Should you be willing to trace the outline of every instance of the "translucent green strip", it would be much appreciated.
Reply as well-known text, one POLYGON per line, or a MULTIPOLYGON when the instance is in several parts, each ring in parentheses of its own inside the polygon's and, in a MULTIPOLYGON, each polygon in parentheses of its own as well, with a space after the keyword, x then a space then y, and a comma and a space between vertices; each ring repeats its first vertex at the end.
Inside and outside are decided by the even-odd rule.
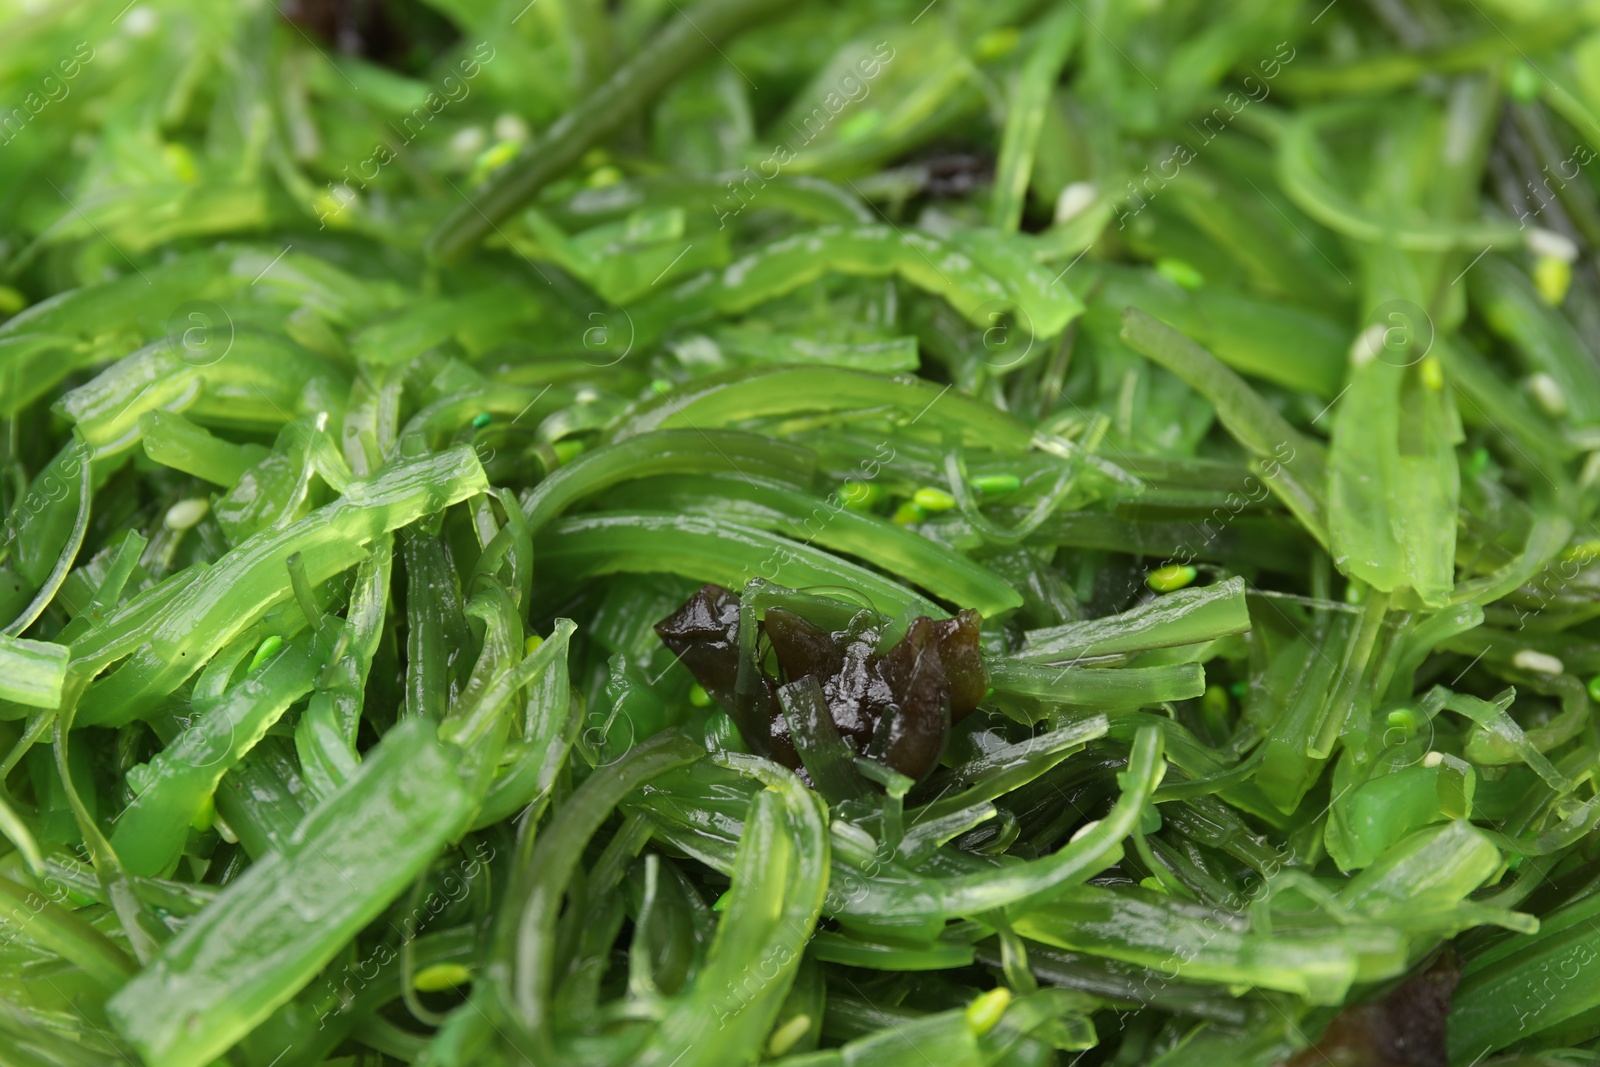
POLYGON ((1158 970, 1163 975, 1193 981, 1240 984, 1292 993, 1320 1004, 1339 1004, 1361 972, 1364 958, 1384 964, 1373 976, 1398 973, 1406 964, 1403 939, 1394 931, 1376 927, 1276 931, 1271 935, 1253 934, 1243 916, 1223 909, 1192 905, 1143 890, 1078 887, 1051 905, 1016 919, 1016 932, 1056 947, 1105 957, 1158 970))
POLYGON ((1373 214, 1345 195, 1324 177, 1319 162, 1325 153, 1318 141, 1324 126, 1345 122, 1371 123, 1374 105, 1364 100, 1303 111, 1289 123, 1278 145, 1278 176, 1285 191, 1306 214, 1346 237, 1373 244, 1390 244, 1408 251, 1442 251, 1496 247, 1515 248, 1522 242, 1522 231, 1511 222, 1415 222, 1409 217, 1387 217, 1373 214))
POLYGON ((738 590, 757 576, 799 590, 851 590, 861 594, 882 613, 891 617, 908 610, 940 619, 949 615, 931 601, 862 567, 800 543, 735 524, 677 515, 601 513, 554 522, 536 543, 536 553, 546 579, 567 585, 602 574, 668 572, 738 590))
POLYGON ((815 455, 802 446, 751 433, 719 429, 686 429, 646 432, 581 455, 555 470, 535 487, 522 504, 529 531, 534 534, 578 500, 629 480, 652 479, 667 475, 731 472, 798 485, 807 484, 815 471, 815 455))
POLYGON ((974 916, 996 908, 1006 908, 1012 915, 1024 914, 1070 886, 1083 882, 1123 858, 1122 842, 1136 830, 1165 771, 1161 728, 1150 726, 1140 728, 1130 752, 1126 769, 1117 776, 1122 793, 1105 818, 1083 825, 1069 843, 1047 857, 992 871, 984 871, 943 881, 943 905, 951 915, 974 916))
POLYGON ((1335 408, 1328 464, 1329 474, 1328 503, 1330 551, 1339 569, 1386 593, 1410 587, 1425 606, 1444 607, 1454 588, 1455 539, 1459 508, 1459 474, 1455 451, 1461 430, 1448 394, 1417 367, 1401 368, 1376 357, 1350 371, 1350 384, 1335 408))
POLYGON ((635 56, 572 110, 564 115, 468 203, 458 205, 430 236, 431 252, 446 261, 458 258, 547 184, 574 166, 584 154, 661 95, 665 88, 717 49, 717 43, 784 10, 783 0, 705 0, 686 13, 681 11, 635 56))
POLYGON ((0 699, 38 708, 54 708, 59 705, 71 650, 64 645, 0 635, 0 699))
POLYGON ((879 224, 847 227, 831 226, 777 240, 750 252, 722 270, 698 276, 636 303, 629 313, 639 341, 651 343, 672 327, 738 312, 795 291, 830 272, 869 277, 897 276, 918 288, 942 298, 978 328, 994 327, 1005 313, 1015 315, 1018 329, 1039 339, 1057 336, 1084 308, 1070 288, 1053 284, 1052 273, 1034 260, 1027 248, 1008 235, 973 228, 941 237, 879 224))
POLYGON ((777 484, 744 477, 722 478, 667 477, 641 481, 614 494, 606 502, 622 509, 705 516, 781 533, 790 538, 858 558, 958 606, 972 608, 987 618, 1021 605, 1022 597, 998 575, 951 549, 880 518, 845 508, 835 496, 826 500, 777 484))
POLYGON ((89 687, 80 705, 78 721, 83 725, 126 723, 146 710, 199 669, 221 647, 292 594, 284 578, 287 558, 299 553, 311 583, 320 583, 360 562, 367 554, 366 544, 383 534, 487 489, 484 472, 471 448, 460 447, 419 459, 397 463, 371 479, 351 484, 344 497, 281 529, 262 531, 233 549, 154 612, 142 627, 90 657, 76 657, 72 670, 97 671, 121 654, 132 653, 118 669, 89 687))
POLYGON ((997 164, 989 215, 990 226, 1000 230, 1015 231, 1019 226, 1038 141, 1053 90, 1077 36, 1080 24, 1077 10, 1063 8, 1043 20, 1037 30, 1037 40, 1017 76, 1007 111, 997 164))
POLYGON ((106 1006, 111 1023, 150 1062, 169 1067, 200 1067, 213 1061, 285 1003, 409 885, 445 844, 462 832, 478 801, 456 772, 461 753, 440 744, 427 720, 409 720, 387 734, 344 790, 311 812, 285 850, 260 856, 213 904, 193 919, 106 1006))
POLYGON ((391 534, 378 537, 371 555, 357 567, 342 634, 331 653, 332 658, 316 685, 316 691, 295 727, 295 745, 308 781, 319 796, 326 797, 350 776, 359 760, 356 745, 368 672, 381 637, 388 606, 394 553, 391 534))
POLYGON ((1123 341, 1181 378, 1216 407, 1217 415, 1229 432, 1257 459, 1256 468, 1268 486, 1319 543, 1328 544, 1325 492, 1325 461, 1321 446, 1305 437, 1238 376, 1193 341, 1136 308, 1129 308, 1124 316, 1123 341))
POLYGON ((1205 691, 1204 670, 1199 663, 1122 668, 1058 667, 998 660, 989 664, 989 681, 996 691, 1032 697, 1054 703, 1100 707, 1139 707, 1198 697, 1205 691))
POLYGON ((306 382, 318 377, 335 378, 338 371, 285 337, 241 330, 234 336, 226 356, 213 363, 193 362, 194 354, 172 339, 159 340, 122 359, 87 383, 68 392, 56 403, 57 410, 74 422, 79 433, 99 457, 136 445, 140 420, 144 413, 162 408, 186 411, 191 417, 220 424, 254 428, 279 427, 287 421, 306 382))
POLYGON ((77 966, 98 985, 108 990, 117 989, 137 971, 136 965, 119 947, 83 918, 36 892, 7 878, 0 877, 0 917, 42 948, 77 966))
POLYGON ((728 904, 707 952, 705 965, 688 991, 677 999, 633 1062, 641 1067, 714 1067, 755 1059, 765 1043, 816 926, 828 882, 830 857, 827 807, 792 774, 762 760, 735 754, 722 757, 726 764, 764 785, 752 801, 735 858, 728 904))
MULTIPOLYGON (((910 425, 924 426, 929 433, 956 432, 971 443, 1002 450, 1025 452, 1033 441, 1032 431, 1010 416, 961 392, 917 378, 888 378, 830 368, 789 368, 754 374, 745 371, 709 376, 683 386, 665 397, 645 403, 616 424, 610 435, 615 441, 660 428, 709 429, 747 420, 799 414, 890 408, 910 425)), ((891 441, 883 443, 889 458, 894 455, 891 441)))
POLYGON ((866 782, 853 768, 854 749, 843 739, 833 719, 816 676, 806 676, 779 688, 777 695, 790 729, 790 736, 817 792, 831 804, 852 798, 865 799, 869 792, 866 782))
POLYGON ((1036 663, 1062 662, 1082 657, 1123 654, 1130 652, 1199 642, 1248 631, 1252 627, 1245 600, 1245 584, 1242 578, 1230 578, 1213 586, 1175 591, 1117 615, 1026 632, 1026 646, 1010 658, 1017 661, 1036 663))
POLYGON ((1559 309, 1550 306, 1540 295, 1527 273, 1509 260, 1493 255, 1484 257, 1465 277, 1476 308, 1496 334, 1510 342, 1525 372, 1545 374, 1554 381, 1565 417, 1575 426, 1593 426, 1600 423, 1600 376, 1595 373, 1594 358, 1577 329, 1559 309))
POLYGON ((147 456, 155 462, 230 489, 247 470, 269 454, 265 448, 251 444, 239 445, 219 438, 175 412, 157 410, 144 413, 139 422, 141 443, 147 456))
POLYGON ((1405 87, 1429 74, 1455 74, 1496 67, 1516 56, 1537 53, 1571 40, 1591 18, 1584 7, 1556 6, 1528 18, 1508 20, 1483 13, 1482 30, 1462 41, 1411 50, 1374 54, 1335 64, 1303 60, 1286 67, 1281 74, 1283 88, 1300 96, 1343 93, 1372 94, 1405 87))
POLYGON ((511 888, 511 897, 497 922, 504 935, 491 953, 487 976, 501 997, 500 1007, 517 1028, 520 1042, 548 1062, 554 1062, 552 1006, 557 926, 561 901, 591 839, 623 798, 650 779, 704 757, 704 750, 678 734, 664 734, 630 750, 625 756, 589 777, 562 806, 555 819, 541 832, 536 845, 511 888))
POLYGON ((1109 733, 1109 723, 1105 715, 1092 715, 1075 723, 1031 737, 1027 740, 994 747, 975 759, 951 767, 948 773, 951 778, 972 783, 966 790, 930 802, 909 814, 912 827, 928 820, 935 820, 979 804, 997 799, 1038 778, 1092 741, 1109 733))
POLYGON ((205 702, 194 708, 195 721, 143 768, 139 792, 117 820, 111 843, 125 869, 138 876, 164 876, 170 874, 179 860, 191 827, 212 797, 218 782, 247 754, 290 705, 311 690, 326 651, 314 648, 309 633, 282 646, 269 660, 215 701, 205 702))

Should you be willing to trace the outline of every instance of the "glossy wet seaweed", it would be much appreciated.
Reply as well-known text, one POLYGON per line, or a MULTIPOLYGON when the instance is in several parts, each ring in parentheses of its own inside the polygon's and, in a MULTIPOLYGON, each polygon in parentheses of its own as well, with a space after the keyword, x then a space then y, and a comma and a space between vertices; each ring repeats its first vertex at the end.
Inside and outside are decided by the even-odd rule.
POLYGON ((1600 189, 1591 170, 1600 129, 1600 24, 1591 5, 1392 0, 1366 5, 877 0, 241 4, 86 2, 0 10, 0 514, 0 1067, 784 1065, 788 1067, 1579 1065, 1600 1059, 1596 862, 1600 676, 1600 189))

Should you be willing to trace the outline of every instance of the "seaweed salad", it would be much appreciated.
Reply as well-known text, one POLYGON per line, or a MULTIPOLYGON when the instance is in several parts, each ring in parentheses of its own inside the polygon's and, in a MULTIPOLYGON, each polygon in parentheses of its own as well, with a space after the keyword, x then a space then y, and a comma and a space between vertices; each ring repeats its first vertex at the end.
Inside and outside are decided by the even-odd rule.
POLYGON ((0 0, 0 1067, 1583 1067, 1600 1061, 1600 2, 1575 0, 0 0))

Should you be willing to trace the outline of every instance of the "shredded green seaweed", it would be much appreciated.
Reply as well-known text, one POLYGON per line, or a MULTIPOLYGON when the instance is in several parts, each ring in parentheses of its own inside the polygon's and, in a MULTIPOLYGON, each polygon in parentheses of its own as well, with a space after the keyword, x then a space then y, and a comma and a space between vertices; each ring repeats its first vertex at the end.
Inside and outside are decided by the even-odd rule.
POLYGON ((621 1067, 1044 1067, 1550 1067, 1600 1063, 1600 440, 1600 8, 1587 0, 1237 3, 1020 0, 451 0, 0 4, 0 1067, 621 1067))

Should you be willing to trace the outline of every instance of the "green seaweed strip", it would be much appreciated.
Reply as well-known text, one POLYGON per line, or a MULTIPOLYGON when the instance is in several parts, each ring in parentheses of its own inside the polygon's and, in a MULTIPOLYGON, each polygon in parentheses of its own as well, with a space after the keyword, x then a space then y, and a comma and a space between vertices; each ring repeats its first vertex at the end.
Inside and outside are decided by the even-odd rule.
POLYGON ((649 431, 580 456, 541 481, 522 504, 529 532, 534 534, 580 499, 628 480, 653 479, 672 474, 705 474, 728 470, 748 476, 774 478, 788 484, 808 483, 815 469, 815 456, 801 446, 743 432, 718 429, 689 429, 649 431))
POLYGON ((1117 777, 1123 793, 1104 819, 1087 824, 1072 841, 1048 857, 995 871, 979 872, 947 881, 943 887, 943 904, 949 914, 970 916, 997 908, 1006 908, 1011 915, 1024 914, 1070 886, 1081 883, 1122 858, 1122 842, 1134 832, 1166 770, 1161 729, 1143 726, 1136 735, 1125 770, 1117 777))
POLYGON ((989 681, 997 691, 1033 697, 1053 703, 1113 707, 1137 707, 1196 697, 1205 691, 1204 669, 1196 663, 1124 668, 1060 667, 998 660, 989 667, 989 681))
MULTIPOLYGON (((969 442, 1003 450, 1024 451, 1033 443, 1034 433, 1015 419, 964 394, 917 378, 887 378, 829 368, 787 368, 768 372, 708 377, 664 397, 646 402, 621 420, 610 436, 616 441, 656 429, 684 427, 703 430, 739 421, 807 413, 819 413, 890 407, 912 427, 927 418, 929 432, 955 432, 969 442)), ((895 453, 886 441, 890 458, 895 453)))
POLYGON ((1252 627, 1245 600, 1245 584, 1242 578, 1232 578, 1212 586, 1176 591, 1114 616, 1028 631, 1026 646, 1012 657, 1019 661, 1037 663, 1059 662, 1090 656, 1111 655, 1199 642, 1248 631, 1252 627))
POLYGON ((717 49, 717 42, 729 39, 743 29, 776 15, 785 6, 778 0, 705 0, 686 13, 681 11, 633 60, 619 69, 607 81, 554 124, 509 167, 473 199, 456 207, 434 232, 429 243, 434 254, 446 260, 457 258, 552 180, 576 164, 583 154, 656 98, 665 87, 717 49))
POLYGON ((582 720, 574 711, 574 702, 569 684, 568 647, 577 627, 571 620, 558 620, 552 634, 513 672, 508 672, 508 682, 532 672, 533 680, 525 682, 526 700, 523 711, 522 737, 508 747, 511 762, 492 783, 474 823, 475 828, 489 825, 520 811, 549 793, 562 771, 582 720))
POLYGON ((1080 30, 1079 14, 1074 10, 1062 9, 1045 19, 1037 29, 1037 40, 1017 76, 1007 111, 989 213, 990 225, 999 231, 1015 231, 1020 223, 1037 145, 1052 91, 1080 30))
POLYGON ((670 732, 633 748, 615 762, 589 778, 563 806, 557 818, 542 833, 520 874, 523 883, 515 897, 521 904, 503 913, 500 922, 505 935, 490 962, 488 978, 499 997, 499 1007, 518 1029, 521 1042, 531 1047, 532 1053, 550 1059, 554 1054, 551 1018, 555 931, 561 900, 589 841, 624 796, 651 778, 705 757, 703 749, 670 732))
POLYGON ((863 799, 867 796, 866 782, 854 770, 852 763, 855 753, 841 735, 831 716, 820 685, 815 677, 808 676, 778 688, 778 697, 790 728, 790 735, 815 788, 831 805, 850 798, 863 799))
POLYGON ((1355 239, 1378 244, 1390 243, 1407 251, 1428 252, 1495 247, 1516 247, 1523 235, 1517 226, 1500 222, 1419 222, 1406 218, 1375 217, 1334 187, 1323 175, 1319 160, 1324 154, 1318 140, 1324 125, 1367 118, 1372 104, 1360 101, 1307 110, 1290 122, 1278 146, 1278 174, 1285 190, 1302 210, 1330 228, 1355 239))
POLYGON ((1600 383, 1593 371, 1593 358, 1576 329, 1559 311, 1547 305, 1525 272, 1502 257, 1489 256, 1467 275, 1473 296, 1492 330, 1512 343, 1526 371, 1546 374, 1556 383, 1566 415, 1574 425, 1589 426, 1600 424, 1600 383))
POLYGON ((1237 375, 1192 341, 1137 309, 1131 308, 1124 314, 1123 339, 1131 346, 1177 375, 1212 403, 1225 427, 1257 460, 1261 474, 1274 493, 1321 545, 1328 545, 1323 449, 1296 430, 1237 375))
POLYGON ((0 876, 0 915, 40 946, 77 966, 98 985, 108 990, 115 990, 136 973, 137 966, 118 946, 81 916, 29 888, 0 876))
POLYGON ((949 614, 921 596, 862 567, 803 544, 735 524, 668 514, 600 514, 556 521, 536 543, 536 552, 546 569, 566 584, 602 574, 666 571, 736 589, 757 577, 802 590, 854 589, 883 613, 892 617, 907 611, 942 619, 949 614))
POLYGON ((1387 593, 1409 587, 1426 606, 1443 607, 1453 592, 1459 480, 1455 451, 1461 433, 1447 394, 1423 370, 1422 364, 1403 368, 1369 354, 1352 369, 1349 387, 1336 407, 1329 460, 1328 504, 1330 551, 1338 568, 1387 593))
POLYGON ((974 783, 967 790, 935 800, 915 810, 912 821, 914 825, 925 820, 934 820, 1000 797, 1036 779, 1090 742, 1109 733, 1109 720, 1103 715, 1094 715, 1017 743, 991 749, 978 758, 951 768, 952 775, 974 783))
POLYGON ((205 367, 189 362, 189 351, 173 340, 158 341, 119 361, 92 380, 64 395, 54 407, 72 422, 97 458, 111 456, 137 444, 141 417, 157 409, 184 410, 191 418, 234 426, 277 427, 286 422, 306 381, 329 374, 329 367, 293 342, 267 334, 239 333, 225 360, 205 367))
POLYGON ((406 613, 407 631, 405 693, 405 714, 440 721, 460 693, 469 665, 459 650, 472 644, 458 577, 441 539, 415 527, 402 531, 401 537, 406 576, 406 613))
POLYGON ((308 782, 320 796, 326 796, 350 776, 359 760, 356 749, 366 680, 382 634, 392 573, 393 545, 390 534, 378 537, 371 555, 358 566, 342 637, 333 650, 333 657, 317 682, 316 692, 295 727, 295 746, 308 782))
POLYGON ((64 645, 0 635, 0 699, 38 708, 55 708, 60 702, 71 650, 64 645))
POLYGON ((1382 51, 1336 62, 1307 61, 1282 71, 1285 87, 1294 93, 1318 96, 1344 91, 1374 94, 1403 87, 1430 74, 1454 74, 1475 70, 1525 52, 1538 53, 1570 39, 1585 19, 1581 11, 1556 8, 1500 25, 1481 22, 1459 40, 1427 44, 1409 51, 1382 51))
POLYGON ((487 488, 481 466, 470 449, 458 448, 394 466, 364 482, 354 482, 339 500, 284 528, 257 533, 179 591, 146 622, 144 634, 115 644, 88 660, 75 659, 73 670, 98 670, 124 652, 133 652, 118 669, 89 687, 82 699, 78 721, 83 724, 122 724, 138 716, 195 672, 211 654, 292 594, 280 576, 290 555, 300 554, 310 581, 317 584, 361 561, 371 540, 487 488))
POLYGON ((55 529, 39 530, 27 524, 15 529, 23 577, 36 576, 34 597, 23 610, 0 631, 1 636, 18 636, 36 622, 53 600, 70 573, 71 566, 83 544, 91 518, 94 476, 91 451, 80 439, 74 438, 73 444, 62 450, 52 465, 63 464, 75 456, 78 460, 77 471, 66 484, 77 484, 76 502, 66 495, 61 498, 62 507, 53 509, 46 505, 43 514, 50 516, 46 521, 55 524, 55 529), (59 526, 64 520, 65 506, 75 503, 70 529, 62 531, 59 526), (45 561, 52 550, 57 552, 47 572, 42 571, 45 561))
POLYGON ((140 440, 146 454, 151 460, 226 488, 234 486, 248 469, 266 457, 267 451, 258 445, 239 445, 217 437, 176 412, 156 410, 144 412, 139 421, 140 440))
POLYGON ((727 519, 745 526, 773 530, 802 542, 859 558, 950 603, 972 608, 988 618, 1021 605, 1022 598, 1008 583, 988 569, 945 547, 875 516, 848 510, 834 496, 822 501, 781 484, 748 477, 726 478, 666 477, 642 481, 612 495, 606 505, 621 510, 656 511, 727 519))
POLYGON ((209 907, 187 925, 142 972, 119 991, 106 1006, 113 1023, 148 1060, 174 1067, 199 1067, 225 1052, 314 977, 360 929, 376 918, 431 861, 437 851, 464 829, 478 800, 456 771, 461 754, 436 740, 434 724, 414 719, 388 733, 347 786, 309 814, 287 849, 262 856, 209 907))
POLYGON ((849 227, 831 226, 781 239, 743 257, 717 273, 698 276, 638 303, 629 314, 639 341, 655 341, 670 325, 701 320, 716 314, 741 312, 793 291, 831 271, 867 277, 895 276, 944 299, 976 326, 991 327, 1000 312, 1016 313, 1023 328, 1038 339, 1057 336, 1084 308, 1079 298, 1065 286, 1051 285, 1051 274, 997 235, 974 230, 942 238, 879 224, 849 227))
POLYGON ((84 366, 117 357, 127 351, 82 343, 91 336, 85 328, 88 324, 112 334, 134 327, 162 334, 170 311, 189 301, 225 299, 249 280, 230 273, 234 252, 206 252, 177 257, 173 262, 147 267, 141 275, 131 275, 60 292, 26 308, 0 325, 0 350, 6 363, 17 371, 0 379, 0 412, 9 418, 56 387, 60 382, 84 366))
POLYGON ((289 706, 311 690, 325 653, 305 635, 283 645, 275 655, 216 700, 195 707, 196 722, 153 757, 141 777, 142 789, 118 818, 111 842, 123 866, 132 874, 144 876, 169 876, 180 858, 191 824, 199 817, 221 778, 247 754, 289 706))
POLYGON ((827 884, 830 855, 826 806, 794 776, 754 757, 723 756, 724 763, 759 780, 765 787, 753 799, 734 862, 728 906, 692 988, 673 1005, 634 1061, 643 1067, 710 1066, 754 1057, 761 1049, 786 996, 805 949, 815 931, 827 884))

